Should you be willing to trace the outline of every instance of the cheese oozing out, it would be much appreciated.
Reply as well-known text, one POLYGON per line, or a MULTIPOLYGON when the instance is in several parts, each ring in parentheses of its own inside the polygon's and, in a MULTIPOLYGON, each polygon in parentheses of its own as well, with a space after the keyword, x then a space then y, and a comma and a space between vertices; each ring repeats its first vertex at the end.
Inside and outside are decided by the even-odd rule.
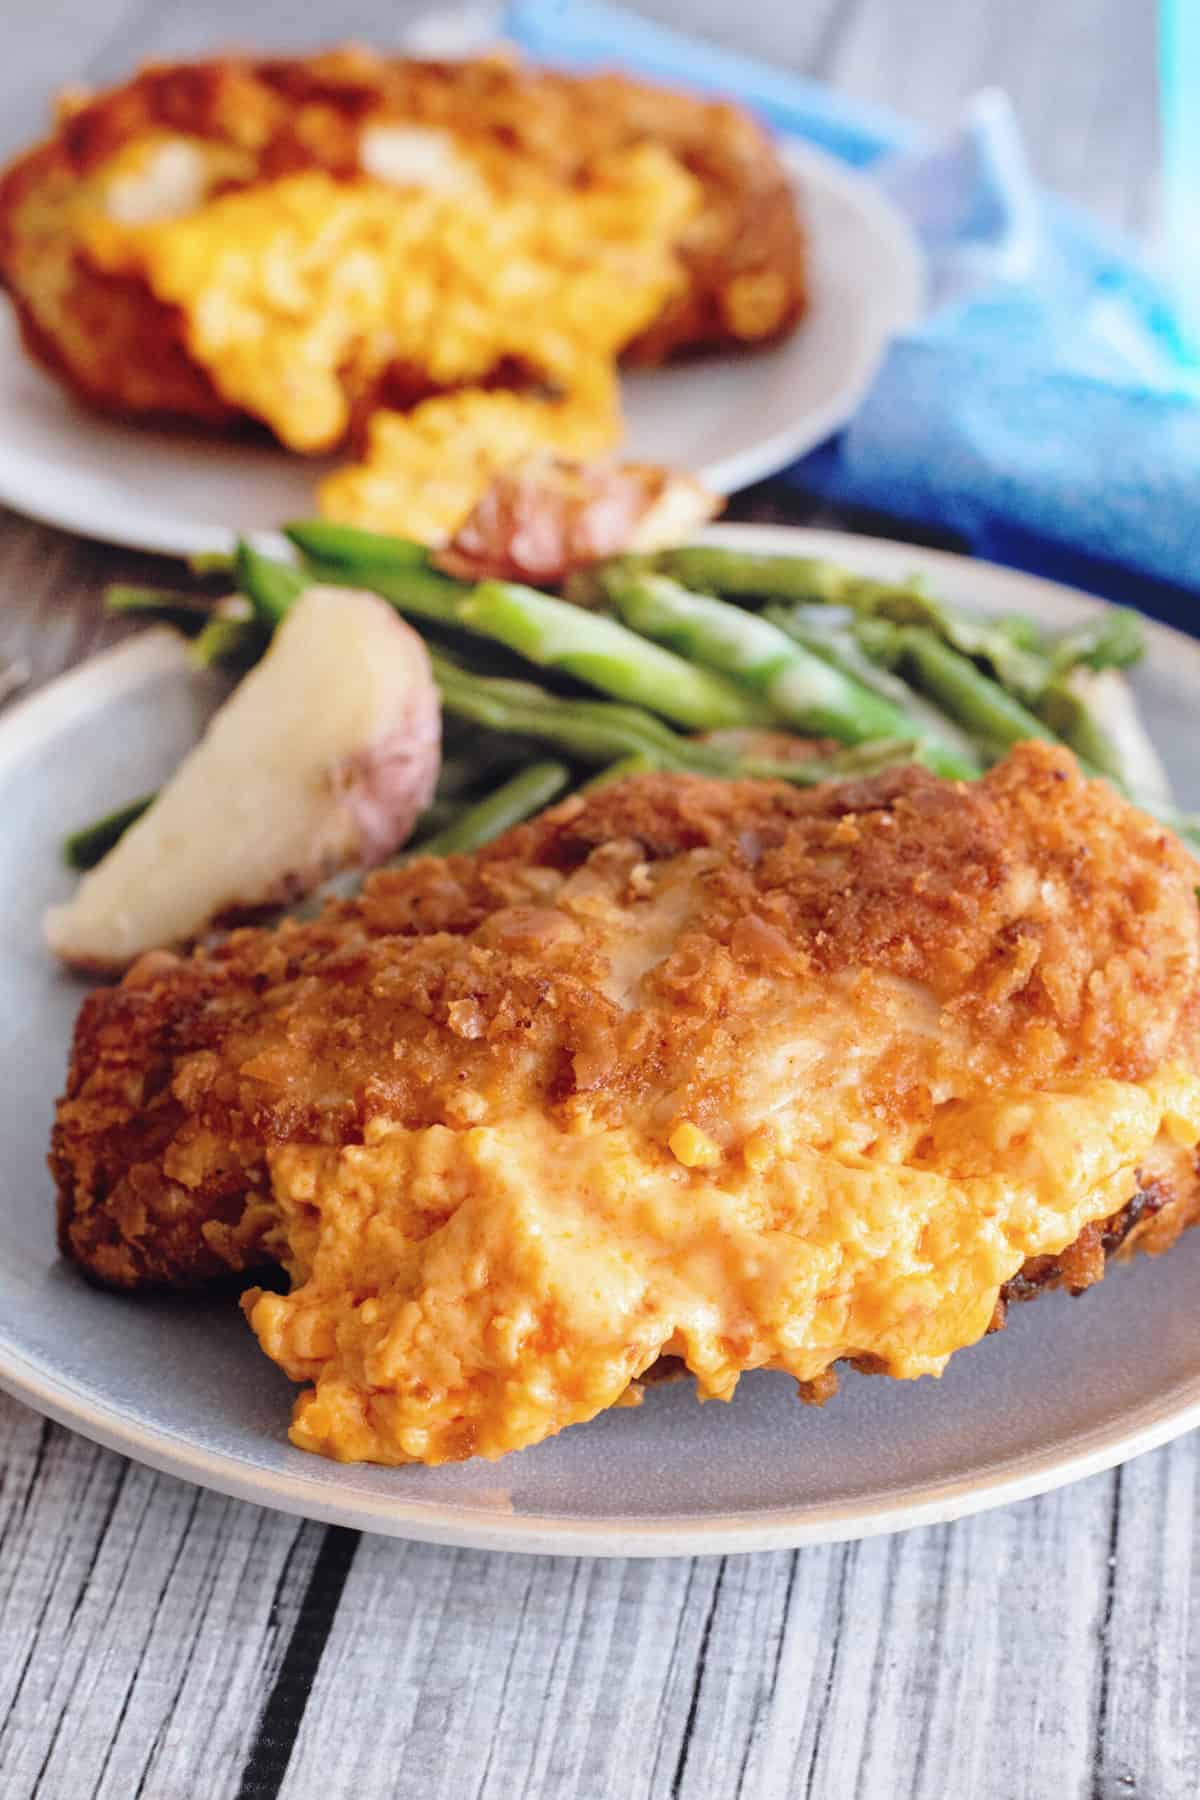
MULTIPOLYGON (((245 1306, 262 1348, 296 1380, 312 1384, 296 1405, 293 1442, 341 1460, 435 1463, 520 1449, 629 1397, 631 1385, 663 1354, 683 1358, 703 1398, 730 1398, 743 1371, 767 1367, 813 1383, 842 1358, 862 1358, 902 1379, 940 1373, 952 1353, 986 1333, 1001 1288, 1030 1257, 1058 1254, 1091 1222, 1115 1215, 1136 1191, 1141 1168, 1193 1150, 1200 1138, 1200 1078, 1170 1063, 1140 1082, 1084 1077, 1027 1089, 970 1079, 972 1045, 920 983, 854 969, 815 981, 768 984, 753 1009, 727 1020, 721 1117, 690 1118, 687 1086, 650 1087, 615 1119, 583 1094, 557 1114, 531 1104, 491 1118, 484 1096, 460 1128, 403 1129, 380 1119, 351 1147, 279 1146, 268 1158, 294 1286, 288 1295, 251 1293, 245 1306), (879 1106, 893 1076, 892 1091, 921 1092, 920 1105, 879 1106)), ((629 1014, 701 901, 684 858, 636 904, 615 905, 587 867, 563 883, 558 908, 604 952, 597 980, 614 1006, 629 1014)))
POLYGON ((110 184, 106 214, 84 221, 86 256, 102 271, 140 276, 158 301, 178 310, 187 351, 226 400, 263 421, 287 448, 310 454, 338 446, 351 426, 352 400, 392 367, 414 368, 430 392, 478 384, 512 361, 566 388, 576 365, 606 365, 654 316, 683 280, 674 242, 697 204, 697 184, 673 158, 646 145, 610 158, 587 188, 499 195, 433 133, 398 133, 378 127, 363 139, 368 172, 348 182, 312 169, 207 197, 211 173, 186 143, 163 144, 110 184))
POLYGON ((272 1154, 274 1189, 288 1229, 297 1284, 291 1295, 256 1294, 248 1314, 262 1346, 294 1379, 315 1384, 298 1402, 291 1436, 299 1446, 344 1460, 436 1463, 472 1455, 498 1457, 608 1408, 663 1353, 683 1357, 703 1397, 731 1398, 742 1371, 767 1366, 813 1382, 840 1358, 869 1356, 895 1377, 941 1373, 951 1353, 985 1334, 1000 1288, 1028 1257, 1061 1252, 1090 1221, 1116 1213, 1136 1188, 1136 1170, 1161 1135, 1194 1145, 1200 1135, 1200 1083, 1167 1070, 1144 1085, 1099 1080, 976 1103, 951 1112, 926 1154, 905 1163, 813 1147, 776 1126, 767 1147, 753 1139, 711 1167, 691 1168, 632 1130, 588 1130, 568 1140, 541 1114, 466 1130, 385 1131, 340 1152, 289 1146, 272 1154))

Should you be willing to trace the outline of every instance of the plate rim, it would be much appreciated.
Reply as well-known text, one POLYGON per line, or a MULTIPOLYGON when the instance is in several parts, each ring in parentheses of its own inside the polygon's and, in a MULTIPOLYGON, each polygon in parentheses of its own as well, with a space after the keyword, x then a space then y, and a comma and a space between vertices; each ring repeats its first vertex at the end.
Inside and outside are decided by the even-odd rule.
MULTIPOLYGON (((819 189, 867 226, 876 247, 881 277, 870 291, 870 304, 864 315, 870 326, 837 395, 791 424, 743 450, 692 471, 699 480, 723 496, 771 475, 818 445, 851 420, 880 366, 892 339, 918 318, 926 289, 926 264, 909 222, 876 183, 803 139, 780 139, 781 156, 796 187, 803 211, 806 189, 819 189)), ((0 503, 26 519, 94 541, 146 553, 181 557, 231 549, 236 533, 223 527, 185 523, 177 532, 160 522, 136 533, 124 525, 104 533, 94 507, 73 503, 71 483, 42 484, 19 463, 0 457, 0 503)), ((14 310, 8 305, 0 310, 0 357, 26 359, 14 310)), ((283 544, 278 528, 261 527, 245 533, 268 550, 283 544)), ((139 426, 109 419, 109 427, 136 435, 139 426)), ((52 384, 55 378, 38 368, 38 377, 52 384)))
POLYGON ((857 367, 847 378, 840 393, 818 409, 747 450, 694 471, 698 480, 725 496, 779 471, 787 464, 819 446, 852 419, 879 370, 893 339, 918 320, 927 290, 927 271, 924 255, 909 222, 877 183, 806 141, 790 137, 781 142, 781 154, 798 193, 803 216, 805 187, 820 185, 868 223, 880 248, 890 257, 889 279, 896 285, 881 284, 874 297, 874 337, 860 353, 857 367))
MULTIPOLYGON (((750 1513, 590 1519, 549 1514, 496 1516, 476 1507, 350 1492, 341 1499, 329 1479, 258 1468, 229 1453, 200 1448, 177 1431, 132 1420, 112 1403, 98 1401, 11 1342, 0 1318, 0 1387, 47 1417, 157 1470, 241 1500, 325 1522, 421 1542, 509 1552, 628 1557, 740 1553, 845 1541, 945 1522, 1050 1491, 1154 1449, 1200 1426, 1200 1371, 1110 1420, 1033 1453, 1020 1453, 946 1481, 929 1481, 867 1500, 854 1497, 750 1513)), ((699 535, 703 541, 834 556, 868 574, 919 568, 951 574, 974 586, 982 610, 1035 600, 1060 619, 1106 608, 1109 603, 1074 588, 981 560, 889 539, 786 525, 715 525, 699 535)), ((0 715, 0 770, 92 707, 184 664, 178 639, 167 630, 151 628, 53 680, 0 715)), ((1147 637, 1188 666, 1188 677, 1200 684, 1200 641, 1148 618, 1147 637)))

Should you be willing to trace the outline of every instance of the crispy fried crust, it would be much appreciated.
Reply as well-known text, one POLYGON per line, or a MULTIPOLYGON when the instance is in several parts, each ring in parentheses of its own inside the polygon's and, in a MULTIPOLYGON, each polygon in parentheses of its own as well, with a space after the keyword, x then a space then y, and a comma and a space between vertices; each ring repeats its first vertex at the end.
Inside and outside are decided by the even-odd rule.
POLYGON ((367 125, 395 121, 442 130, 568 183, 584 181, 597 157, 649 140, 668 147, 703 185, 703 209, 678 248, 689 279, 629 352, 631 360, 654 364, 681 352, 778 337, 793 326, 805 307, 805 249, 789 178, 765 133, 736 107, 646 86, 616 75, 580 76, 525 70, 500 57, 445 63, 389 59, 353 46, 296 59, 223 59, 147 67, 126 83, 66 112, 51 139, 20 156, 0 179, 0 277, 14 302, 28 351, 91 405, 125 415, 173 418, 227 428, 239 418, 185 351, 179 317, 154 297, 139 276, 103 273, 72 242, 72 204, 90 178, 123 148, 165 132, 203 140, 230 153, 224 187, 241 187, 310 168, 345 179, 360 172, 360 140, 367 125))
MULTIPOLYGON (((188 1285, 269 1263, 275 1251, 262 1157, 273 1143, 358 1143, 371 1121, 459 1127, 533 1103, 564 1119, 577 1104, 612 1120, 668 1090, 698 1126, 719 1119, 729 1095, 729 1018, 754 1007, 784 970, 877 972, 925 984, 972 1047, 963 1080, 975 1089, 1093 1075, 1136 1081, 1171 1057, 1200 1064, 1200 950, 1193 862, 1176 839, 1099 784, 1083 782, 1068 754, 1030 744, 975 785, 945 783, 916 768, 818 790, 648 775, 565 802, 475 856, 423 861, 373 877, 359 900, 329 906, 317 921, 237 932, 207 954, 145 957, 119 987, 92 993, 82 1007, 52 1143, 62 1252, 111 1286, 188 1285), (701 851, 705 910, 648 976, 647 1005, 622 1011, 605 993, 600 952, 552 903, 567 882, 633 894, 657 867, 701 851)), ((1104 1256, 1127 1239, 1161 1251, 1200 1211, 1194 1182, 1157 1188, 1052 1262, 1025 1269, 1009 1298, 1058 1282, 1078 1289, 1102 1273, 1104 1256)), ((888 1059, 864 1075, 865 1103, 911 1124, 932 1108, 923 1069, 888 1059)))

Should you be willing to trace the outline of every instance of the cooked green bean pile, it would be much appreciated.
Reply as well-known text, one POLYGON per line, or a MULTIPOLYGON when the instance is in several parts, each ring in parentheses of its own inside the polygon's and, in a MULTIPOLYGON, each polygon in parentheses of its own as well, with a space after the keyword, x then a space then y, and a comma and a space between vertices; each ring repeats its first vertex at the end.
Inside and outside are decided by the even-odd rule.
MULTIPOLYGON (((1052 635, 1028 618, 967 614, 934 594, 920 578, 882 582, 820 559, 697 544, 642 557, 615 558, 568 587, 588 604, 503 581, 461 582, 439 571, 419 544, 318 520, 287 529, 298 560, 284 564, 242 542, 232 557, 200 559, 196 573, 228 575, 237 593, 218 602, 160 589, 112 588, 109 608, 166 620, 191 635, 194 661, 245 669, 260 655, 292 602, 314 581, 374 590, 411 621, 427 639, 446 718, 445 758, 437 799, 410 846, 438 855, 478 847, 573 785, 594 785, 634 771, 664 770, 818 783, 917 759, 951 779, 972 779, 1021 739, 1039 738, 1068 745, 1083 764, 1198 843, 1200 824, 1173 812, 1119 673, 1143 654, 1138 616, 1115 608, 1071 630, 1052 635)), ((149 802, 143 799, 74 834, 63 850, 73 867, 91 866, 149 802)))

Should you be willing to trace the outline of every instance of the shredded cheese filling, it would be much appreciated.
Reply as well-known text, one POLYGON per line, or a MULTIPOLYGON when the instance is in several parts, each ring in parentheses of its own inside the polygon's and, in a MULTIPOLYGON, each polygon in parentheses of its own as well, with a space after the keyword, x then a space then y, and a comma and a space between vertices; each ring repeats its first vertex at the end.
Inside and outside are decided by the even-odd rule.
MULTIPOLYGON (((556 408, 534 393, 509 392, 500 460, 544 441, 571 454, 606 448, 620 434, 612 365, 621 348, 650 323, 683 280, 674 245, 699 204, 699 186, 669 152, 650 144, 614 153, 597 166, 586 186, 502 191, 497 172, 454 163, 450 181, 432 138, 410 134, 368 144, 367 173, 345 181, 314 169, 205 198, 207 173, 186 141, 156 143, 153 157, 112 174, 106 207, 88 218, 82 234, 88 256, 103 271, 140 274, 158 300, 180 310, 187 350, 225 400, 266 423, 286 447, 310 454, 338 446, 354 423, 356 403, 387 370, 409 369, 426 392, 472 386, 515 363, 566 396, 556 408)), ((418 420, 411 445, 403 434, 407 415, 385 411, 389 427, 372 438, 368 469, 417 486, 425 470, 408 465, 430 433, 418 420)), ((328 489, 327 504, 345 516, 376 517, 379 499, 353 471, 328 489)), ((482 405, 482 451, 495 459, 496 407, 482 405)), ((460 411, 453 423, 470 431, 475 415, 460 411)), ((473 391, 470 399, 487 403, 497 396, 473 391)))
POLYGON ((813 1382, 841 1358, 868 1356, 897 1378, 940 1373, 952 1353, 985 1334, 1001 1287, 1029 1257, 1061 1252, 1089 1222, 1115 1214, 1136 1189, 1138 1168, 1160 1140, 1191 1149, 1200 1139, 1200 1080, 1173 1066, 1138 1084, 1093 1079, 945 1105, 903 1160, 807 1142, 776 1113, 770 1130, 724 1146, 680 1120, 665 1144, 637 1128, 560 1127, 540 1112, 466 1130, 382 1128, 342 1151, 288 1145, 272 1153, 271 1172, 285 1227, 293 1292, 247 1295, 248 1316, 264 1350, 309 1390, 298 1400, 291 1435, 297 1445, 342 1460, 436 1463, 476 1455, 495 1459, 613 1405, 662 1353, 683 1357, 703 1398, 730 1399, 742 1372, 766 1366, 813 1382))

